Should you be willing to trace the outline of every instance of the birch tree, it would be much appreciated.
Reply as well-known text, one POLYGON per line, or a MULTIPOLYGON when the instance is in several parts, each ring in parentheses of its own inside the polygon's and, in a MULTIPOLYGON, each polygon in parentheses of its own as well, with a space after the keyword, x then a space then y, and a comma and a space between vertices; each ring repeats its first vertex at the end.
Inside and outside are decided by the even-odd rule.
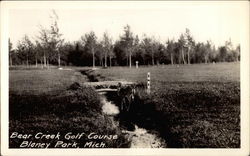
POLYGON ((49 40, 49 31, 43 27, 41 25, 40 27, 39 36, 37 36, 38 40, 39 41, 41 46, 42 46, 43 56, 43 63, 45 68, 47 66, 47 62, 49 61, 46 61, 50 58, 48 58, 49 48, 50 43, 49 40))
POLYGON ((166 44, 167 44, 167 51, 170 55, 171 65, 175 64, 174 63, 174 44, 173 40, 169 40, 169 38, 166 44))
POLYGON ((190 33, 190 30, 186 28, 186 31, 184 35, 185 35, 185 46, 187 49, 187 60, 189 65, 190 63, 191 55, 190 57, 191 54, 190 53, 192 52, 195 45, 194 39, 193 38, 190 33))
POLYGON ((121 39, 124 43, 125 47, 125 51, 127 55, 127 59, 129 62, 129 66, 131 69, 132 63, 132 49, 134 40, 133 36, 133 32, 132 34, 131 29, 129 25, 126 25, 124 28, 124 34, 121 38, 121 39))
POLYGON ((107 57, 109 57, 110 65, 111 67, 111 57, 113 56, 112 53, 112 41, 111 36, 110 38, 107 32, 105 32, 103 36, 103 42, 102 40, 103 45, 104 57, 104 67, 107 67, 107 57))
POLYGON ((97 38, 94 32, 93 31, 89 32, 91 33, 85 34, 86 35, 81 37, 81 38, 84 44, 85 49, 92 54, 92 65, 94 69, 95 67, 95 52, 97 44, 97 38))
POLYGON ((50 17, 52 21, 50 32, 50 45, 52 46, 51 49, 53 51, 57 54, 57 59, 58 65, 60 68, 61 62, 61 55, 60 50, 59 50, 62 45, 64 40, 60 37, 63 35, 59 32, 58 22, 59 18, 56 12, 53 10, 51 15, 50 17))
POLYGON ((186 41, 183 34, 181 34, 179 40, 178 41, 180 48, 180 53, 181 51, 180 55, 181 54, 182 61, 185 65, 186 63, 185 54, 184 47, 186 43, 186 41))

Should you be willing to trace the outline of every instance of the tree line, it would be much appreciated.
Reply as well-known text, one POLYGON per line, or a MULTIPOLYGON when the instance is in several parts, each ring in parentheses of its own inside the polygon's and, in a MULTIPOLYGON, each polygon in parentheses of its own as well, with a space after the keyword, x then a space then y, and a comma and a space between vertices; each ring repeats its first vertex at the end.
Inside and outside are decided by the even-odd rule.
POLYGON ((58 25, 58 16, 54 10, 51 16, 52 22, 49 29, 40 26, 39 31, 39 35, 35 37, 34 42, 32 42, 29 36, 25 35, 18 43, 15 49, 13 48, 10 38, 9 41, 9 60, 10 66, 17 65, 26 65, 28 66, 33 65, 37 66, 48 67, 51 65, 57 65, 60 67, 61 65, 88 66, 100 66, 104 67, 113 66, 127 66, 131 67, 137 60, 140 65, 181 64, 210 63, 213 62, 231 62, 240 60, 240 45, 237 45, 234 49, 231 40, 225 42, 225 44, 216 48, 214 44, 210 41, 202 42, 196 42, 191 34, 189 29, 186 29, 185 32, 180 35, 177 41, 173 39, 169 39, 164 43, 161 42, 153 37, 145 35, 140 39, 137 35, 132 32, 130 26, 126 25, 123 30, 123 34, 114 42, 108 32, 104 32, 102 38, 98 40, 96 34, 92 31, 89 32, 81 36, 80 40, 73 42, 68 42, 63 39, 63 34, 61 34, 58 25))

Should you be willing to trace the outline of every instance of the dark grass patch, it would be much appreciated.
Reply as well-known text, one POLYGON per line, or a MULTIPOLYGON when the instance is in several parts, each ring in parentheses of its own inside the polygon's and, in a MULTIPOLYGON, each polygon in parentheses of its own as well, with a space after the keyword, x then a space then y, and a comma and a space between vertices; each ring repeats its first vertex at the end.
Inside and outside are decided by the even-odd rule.
POLYGON ((81 70, 80 72, 84 75, 86 75, 90 82, 98 82, 97 76, 90 73, 92 73, 92 70, 81 70))
POLYGON ((165 82, 157 82, 157 88, 153 88, 150 95, 146 94, 145 90, 140 90, 136 96, 129 115, 133 121, 137 125, 145 128, 159 131, 161 135, 166 141, 169 148, 185 147, 186 148, 240 148, 240 86, 238 82, 229 82, 225 83, 215 82, 177 82, 173 83, 165 82))
MULTIPOLYGON (((121 133, 121 130, 115 125, 111 119, 102 113, 102 105, 98 94, 91 88, 83 87, 76 83, 72 84, 68 90, 64 91, 59 94, 54 95, 46 94, 37 95, 27 94, 21 95, 14 92, 10 92, 9 103, 10 101, 10 106, 9 110, 10 116, 9 127, 10 135, 14 132, 25 134, 30 134, 34 135, 39 132, 46 134, 54 134, 60 132, 61 136, 62 136, 61 140, 68 143, 76 141, 81 149, 87 141, 94 141, 99 142, 104 141, 107 147, 111 148, 128 147, 129 143, 121 133), (62 137, 68 132, 75 134, 84 132, 87 135, 92 132, 104 135, 118 135, 118 139, 114 140, 86 140, 87 136, 81 138, 76 140, 72 139, 68 140, 62 137)), ((9 139, 10 143, 9 148, 18 148, 23 140, 21 139, 9 139)), ((28 141, 52 143, 51 144, 50 148, 53 148, 55 144, 58 140, 53 139, 41 140, 32 138, 28 141)))
POLYGON ((94 71, 90 69, 85 69, 87 70, 80 70, 80 71, 82 74, 87 76, 90 82, 97 82, 111 80, 113 79, 107 78, 105 77, 100 74, 99 74, 94 71))
POLYGON ((102 108, 101 109, 102 106, 100 101, 99 96, 92 88, 85 87, 81 87, 76 90, 68 90, 58 95, 51 95, 43 94, 39 95, 17 94, 10 92, 9 101, 10 99, 10 116, 18 118, 22 115, 34 115, 55 113, 57 115, 67 115, 67 113, 69 113, 73 111, 77 111, 82 113, 86 113, 87 111, 89 115, 91 113, 88 111, 96 112, 100 113, 102 108), (66 114, 64 113, 67 112, 66 114))

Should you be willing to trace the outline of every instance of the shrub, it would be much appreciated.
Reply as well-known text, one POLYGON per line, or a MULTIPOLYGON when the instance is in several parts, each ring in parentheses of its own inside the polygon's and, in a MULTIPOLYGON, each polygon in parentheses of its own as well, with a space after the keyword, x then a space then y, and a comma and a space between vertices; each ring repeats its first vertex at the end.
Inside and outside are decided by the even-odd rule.
MULTIPOLYGON (((50 134, 59 132, 62 136, 69 132, 76 133, 74 134, 83 132, 87 134, 94 132, 98 134, 109 135, 113 135, 118 134, 118 140, 98 140, 106 142, 106 147, 111 147, 115 148, 120 147, 128 147, 129 142, 121 132, 121 131, 113 121, 112 119, 102 113, 102 104, 100 100, 99 96, 94 89, 87 87, 81 86, 77 83, 73 83, 69 88, 69 89, 63 92, 58 95, 24 95, 16 94, 12 92, 10 94, 10 116, 9 127, 10 135, 12 132, 16 132, 24 134, 35 134, 39 132, 50 134)), ((15 148, 20 146, 22 139, 9 139, 10 143, 10 148, 15 148)), ((28 141, 43 142, 54 144, 58 140, 38 140, 33 138, 28 141)), ((83 147, 86 141, 86 137, 82 137, 84 138, 76 141, 79 143, 79 147, 83 147)), ((62 141, 71 142, 76 140, 67 140, 62 138, 62 141)))
POLYGON ((75 111, 83 113, 87 113, 92 114, 91 112, 98 112, 100 113, 102 109, 102 105, 100 101, 99 95, 95 92, 95 90, 89 87, 83 87, 85 86, 80 87, 80 85, 76 83, 75 83, 68 88, 70 89, 58 95, 48 95, 44 94, 36 95, 32 95, 22 94, 22 95, 11 92, 10 93, 9 99, 10 103, 10 116, 13 117, 19 117, 22 115, 32 115, 37 114, 35 115, 44 114, 51 114, 53 113, 59 115, 65 115, 65 112, 69 113, 75 111))

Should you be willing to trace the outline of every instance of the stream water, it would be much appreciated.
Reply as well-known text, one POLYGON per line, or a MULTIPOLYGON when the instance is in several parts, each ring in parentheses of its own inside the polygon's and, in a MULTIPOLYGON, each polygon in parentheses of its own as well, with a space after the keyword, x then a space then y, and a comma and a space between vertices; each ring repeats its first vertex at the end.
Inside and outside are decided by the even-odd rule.
MULTIPOLYGON (((122 132, 123 134, 128 136, 129 141, 131 141, 131 145, 130 148, 161 148, 166 147, 166 142, 155 133, 152 133, 147 130, 143 128, 141 128, 136 125, 134 125, 135 129, 132 131, 126 130, 128 129, 123 129, 122 132)), ((108 101, 105 95, 105 92, 103 92, 99 94, 101 94, 103 106, 103 113, 107 114, 111 119, 116 126, 119 126, 119 121, 114 118, 116 116, 120 113, 119 110, 119 109, 112 101, 108 101)))

